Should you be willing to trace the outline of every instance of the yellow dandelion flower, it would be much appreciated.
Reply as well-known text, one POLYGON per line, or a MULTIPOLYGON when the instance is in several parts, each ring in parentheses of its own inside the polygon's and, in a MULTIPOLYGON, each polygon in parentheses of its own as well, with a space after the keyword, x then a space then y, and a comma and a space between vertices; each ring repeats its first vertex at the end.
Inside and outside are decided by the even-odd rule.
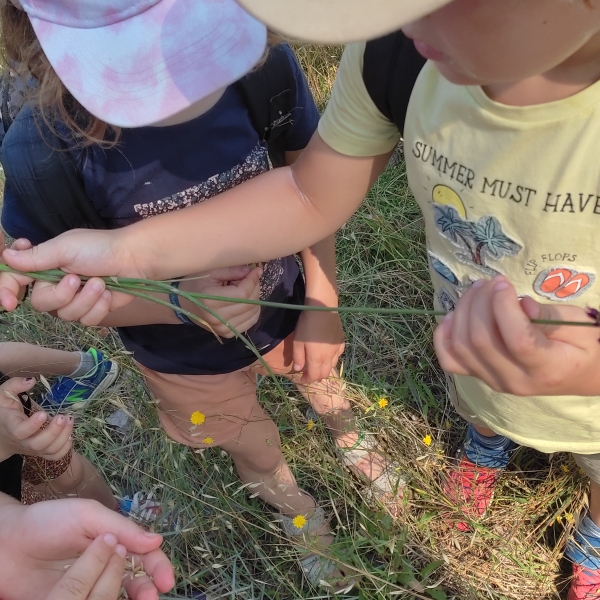
POLYGON ((560 515, 559 514, 556 518, 556 522, 558 523, 562 523, 562 516, 560 515))
POLYGON ((432 443, 432 437, 428 434, 422 440, 425 445, 429 447, 432 443))
POLYGON ((565 464, 561 465, 561 468, 564 473, 568 473, 569 472, 569 468, 565 465, 563 465, 565 464))
POLYGON ((583 476, 587 475, 586 474, 584 470, 580 468, 579 467, 578 472, 579 474, 583 476))
POLYGON ((298 515, 292 521, 295 528, 299 530, 303 528, 306 524, 307 522, 306 518, 302 515, 298 515))
POLYGON ((208 436, 202 440, 202 443, 207 444, 211 444, 215 441, 214 440, 212 437, 208 436))
POLYGON ((574 518, 573 514, 569 513, 565 513, 564 516, 565 520, 569 523, 573 523, 574 522, 574 518))
POLYGON ((205 415, 201 412, 200 411, 196 411, 191 415, 190 420, 190 422, 194 425, 199 426, 197 425, 201 425, 205 422, 206 418, 205 415))
POLYGON ((314 421, 311 419, 308 421, 307 428, 309 431, 313 429, 314 427, 314 421))
POLYGON ((380 400, 378 402, 378 407, 382 409, 388 406, 389 403, 387 399, 385 398, 380 398, 380 400))

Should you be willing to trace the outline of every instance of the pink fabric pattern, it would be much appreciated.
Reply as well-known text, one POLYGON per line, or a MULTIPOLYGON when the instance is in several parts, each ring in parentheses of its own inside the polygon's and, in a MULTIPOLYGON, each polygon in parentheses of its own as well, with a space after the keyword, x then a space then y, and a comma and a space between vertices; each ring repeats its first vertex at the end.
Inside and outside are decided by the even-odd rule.
POLYGON ((24 5, 45 52, 58 75, 70 91, 84 107, 96 116, 111 124, 123 127, 137 127, 152 124, 176 113, 234 82, 250 71, 262 56, 266 43, 266 28, 230 0, 88 0, 24 0, 24 5), (91 28, 90 23, 102 23, 91 28))
POLYGON ((82 28, 104 27, 135 16, 157 4, 162 0, 22 0, 21 4, 26 12, 32 17, 69 27, 82 28))

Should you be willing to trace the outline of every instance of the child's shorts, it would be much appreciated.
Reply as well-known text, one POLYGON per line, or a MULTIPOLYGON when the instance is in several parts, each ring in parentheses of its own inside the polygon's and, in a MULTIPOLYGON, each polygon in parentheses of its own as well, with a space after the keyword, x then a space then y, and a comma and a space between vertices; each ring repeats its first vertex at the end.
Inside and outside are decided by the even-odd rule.
MULTIPOLYGON (((256 392, 257 386, 256 375, 268 375, 266 370, 259 361, 245 368, 228 374, 205 375, 181 375, 160 373, 149 369, 137 363, 151 393, 157 399, 160 420, 165 432, 174 440, 185 445, 198 448, 220 445, 238 439, 244 426, 258 418, 265 420, 265 413, 259 405, 256 392)), ((274 374, 288 374, 292 372, 293 356, 293 334, 262 357, 274 374)))
MULTIPOLYGON (((453 407, 459 415, 468 422, 476 426, 486 427, 488 426, 472 414, 470 408, 458 394, 451 376, 446 375, 448 390, 448 396, 453 407)), ((573 453, 573 458, 577 464, 592 481, 600 485, 600 454, 583 455, 573 453)))

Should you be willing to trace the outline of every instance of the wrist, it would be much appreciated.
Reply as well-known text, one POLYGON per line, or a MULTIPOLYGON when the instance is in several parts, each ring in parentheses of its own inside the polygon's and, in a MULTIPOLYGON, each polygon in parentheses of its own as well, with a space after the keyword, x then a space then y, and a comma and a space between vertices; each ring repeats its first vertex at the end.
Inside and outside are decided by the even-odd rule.
MULTIPOLYGON (((176 292, 168 293, 169 302, 173 307, 173 311, 176 317, 182 324, 187 325, 198 325, 189 316, 182 311, 182 309, 187 312, 191 312, 187 307, 183 307, 181 303, 182 298, 176 292)), ((178 289, 180 288, 180 282, 177 280, 171 282, 171 287, 178 289)), ((188 304, 192 304, 192 303, 188 301, 188 304)))
POLYGON ((339 306, 339 298, 337 290, 332 290, 326 291, 321 288, 319 289, 312 289, 307 286, 305 297, 304 304, 311 306, 325 306, 334 308, 339 306))
POLYGON ((161 264, 161 259, 153 244, 148 244, 149 234, 145 232, 144 226, 148 221, 145 220, 127 227, 113 229, 107 232, 110 236, 108 240, 110 252, 120 266, 119 276, 133 276, 148 279, 162 279, 155 266, 161 264), (143 248, 144 252, 135 252, 136 248, 143 248))

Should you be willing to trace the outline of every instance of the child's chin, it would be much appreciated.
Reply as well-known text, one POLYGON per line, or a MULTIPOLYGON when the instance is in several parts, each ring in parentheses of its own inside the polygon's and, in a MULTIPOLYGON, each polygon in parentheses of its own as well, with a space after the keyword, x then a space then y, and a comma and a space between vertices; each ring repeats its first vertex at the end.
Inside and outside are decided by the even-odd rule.
POLYGON ((437 69, 443 77, 452 83, 458 85, 485 85, 489 82, 480 79, 476 77, 465 73, 458 68, 453 63, 441 62, 435 62, 437 69))

